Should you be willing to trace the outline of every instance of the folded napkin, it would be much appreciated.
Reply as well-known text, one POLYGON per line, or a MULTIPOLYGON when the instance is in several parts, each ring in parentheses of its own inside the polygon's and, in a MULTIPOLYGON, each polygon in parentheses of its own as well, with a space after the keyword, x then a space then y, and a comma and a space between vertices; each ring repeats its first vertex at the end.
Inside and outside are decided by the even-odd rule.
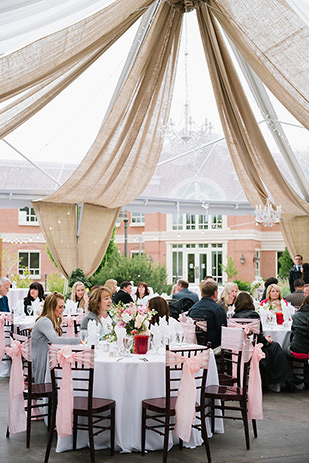
POLYGON ((72 301, 74 300, 68 299, 67 300, 65 305, 64 314, 69 316, 73 313, 77 313, 78 312, 77 308, 77 304, 79 303, 72 301))
POLYGON ((162 333, 160 327, 156 322, 154 325, 150 325, 150 331, 152 335, 152 340, 153 344, 155 347, 159 347, 161 345, 162 337, 162 333))
POLYGON ((123 347, 124 346, 123 341, 126 335, 126 330, 125 328, 118 325, 115 326, 115 331, 117 338, 118 349, 120 349, 120 351, 123 347))
MULTIPOLYGON (((292 315, 294 315, 295 311, 295 307, 293 307, 289 302, 287 306, 285 303, 283 304, 281 304, 284 318, 284 322, 287 322, 292 319, 292 315)), ((280 302, 282 303, 282 301, 280 302)))
POLYGON ((37 317, 38 316, 41 314, 42 310, 43 301, 41 302, 38 297, 36 300, 35 300, 31 303, 33 310, 33 315, 37 317))
POLYGON ((98 338, 97 337, 97 324, 95 320, 89 320, 87 327, 88 337, 88 344, 91 345, 96 345, 97 343, 98 338))

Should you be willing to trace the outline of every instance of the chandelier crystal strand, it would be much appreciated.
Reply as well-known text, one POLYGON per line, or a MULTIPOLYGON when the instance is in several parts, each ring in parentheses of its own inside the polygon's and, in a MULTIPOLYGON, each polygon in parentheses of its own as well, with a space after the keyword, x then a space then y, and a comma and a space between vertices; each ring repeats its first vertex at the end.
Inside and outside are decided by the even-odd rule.
POLYGON ((258 223, 263 224, 266 228, 266 226, 271 227, 280 222, 282 210, 280 205, 276 207, 276 209, 273 208, 270 198, 266 198, 266 204, 264 207, 260 205, 258 206, 257 204, 255 211, 255 219, 256 223, 258 223))
POLYGON ((184 82, 185 86, 184 119, 184 126, 179 130, 177 130, 175 122, 170 117, 170 121, 164 126, 160 127, 161 136, 170 142, 170 149, 178 154, 182 153, 184 149, 192 149, 199 151, 201 146, 209 141, 209 138, 213 127, 212 123, 209 123, 205 117, 205 121, 200 127, 195 123, 191 115, 190 109, 189 96, 188 60, 189 53, 188 50, 188 11, 191 11, 184 2, 185 13, 184 24, 184 82))

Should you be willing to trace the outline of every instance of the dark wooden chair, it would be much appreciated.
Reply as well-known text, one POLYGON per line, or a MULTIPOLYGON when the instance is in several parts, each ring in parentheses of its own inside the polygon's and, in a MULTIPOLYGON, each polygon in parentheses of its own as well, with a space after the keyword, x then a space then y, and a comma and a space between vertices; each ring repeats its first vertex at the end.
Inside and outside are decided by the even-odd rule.
MULTIPOLYGON (((171 418, 175 416, 175 408, 178 388, 180 383, 183 364, 172 367, 166 365, 165 386, 166 393, 164 397, 147 399, 142 401, 142 455, 145 454, 146 431, 152 431, 164 437, 163 463, 167 462, 169 432, 174 429, 175 424, 171 422, 171 418)), ((201 431, 205 445, 208 462, 211 463, 211 456, 206 427, 205 414, 204 395, 203 390, 205 389, 207 372, 207 369, 201 369, 199 373, 195 376, 197 389, 200 393, 200 404, 196 403, 196 408, 198 423, 191 426, 201 431)), ((192 349, 176 348, 170 350, 185 357, 193 357, 210 348, 205 346, 192 349)), ((180 438, 179 442, 180 450, 184 445, 180 438)), ((168 344, 165 350, 169 350, 168 344)))
MULTIPOLYGON (((242 379, 241 376, 241 362, 242 354, 240 349, 237 354, 237 362, 236 366, 237 376, 237 385, 220 385, 207 386, 205 389, 205 405, 209 407, 209 411, 206 413, 206 417, 210 417, 212 425, 212 432, 214 432, 214 425, 215 419, 225 419, 242 420, 244 424, 245 437, 247 449, 250 450, 250 443, 248 421, 248 408, 247 385, 251 360, 244 361, 242 379), (217 410, 222 410, 222 416, 218 415, 217 410), (228 416, 223 412, 229 411, 228 416)), ((233 363, 235 360, 235 349, 222 348, 224 358, 230 358, 233 363)), ((256 420, 252 419, 252 422, 254 437, 257 437, 257 431, 256 420)), ((224 328, 227 329, 234 330, 234 328, 224 328)), ((224 342, 222 338, 222 343, 224 346, 224 342)), ((251 335, 247 335, 248 339, 251 335)))
MULTIPOLYGON (((9 346, 10 344, 10 338, 12 337, 14 330, 13 318, 12 315, 5 312, 0 312, 0 314, 4 314, 10 317, 8 318, 10 319, 4 319, 3 326, 4 324, 4 330, 5 346, 9 346)), ((11 358, 5 354, 3 358, 1 359, 0 360, 1 363, 1 360, 4 362, 11 362, 11 358)))
MULTIPOLYGON (((73 410, 73 450, 76 450, 77 434, 77 430, 88 430, 91 463, 95 463, 94 440, 95 436, 105 431, 110 431, 111 455, 114 456, 115 428, 115 401, 110 399, 98 398, 93 398, 94 358, 94 346, 91 347, 92 364, 89 368, 80 363, 76 362, 72 363, 72 374, 74 401, 73 410), (78 422, 79 417, 87 418, 87 422, 78 422), (104 427, 101 422, 107 420, 111 423, 104 427), (76 393, 82 394, 77 396, 76 393), (101 413, 108 413, 104 415, 101 413)), ((62 366, 58 363, 51 371, 51 376, 53 392, 53 406, 50 432, 44 462, 47 463, 49 458, 55 426, 58 390, 60 389, 62 374, 62 366)), ((90 348, 70 345, 72 352, 79 352, 90 348)))
MULTIPOLYGON (((290 359, 290 364, 293 371, 294 383, 294 384, 298 386, 302 384, 304 384, 306 390, 309 386, 309 351, 307 354, 307 358, 302 359, 295 357, 290 359)), ((309 317, 308 319, 308 337, 309 335, 309 317)))
MULTIPOLYGON (((31 428, 31 418, 41 418, 48 417, 48 429, 50 428, 52 405, 52 383, 43 383, 37 384, 33 382, 32 371, 32 361, 24 358, 23 359, 24 379, 25 383, 24 398, 26 402, 25 408, 27 420, 26 437, 26 447, 30 448, 31 428), (45 398, 45 403, 38 403, 37 401, 45 398), (39 409, 46 409, 43 412, 39 409), (31 413, 36 410, 35 414, 31 413)), ((28 337, 16 334, 13 334, 13 339, 23 343, 24 343, 30 339, 28 337)), ((31 347, 29 342, 28 348, 29 352, 27 358, 31 359, 31 347)), ((8 427, 6 437, 8 438, 10 434, 8 427)))
POLYGON ((207 317, 206 315, 202 318, 192 318, 194 321, 195 328, 195 332, 198 344, 201 345, 207 346, 207 317))
POLYGON ((26 328, 22 329, 19 327, 17 327, 16 330, 17 330, 17 334, 21 336, 29 337, 31 336, 31 332, 32 328, 26 328))

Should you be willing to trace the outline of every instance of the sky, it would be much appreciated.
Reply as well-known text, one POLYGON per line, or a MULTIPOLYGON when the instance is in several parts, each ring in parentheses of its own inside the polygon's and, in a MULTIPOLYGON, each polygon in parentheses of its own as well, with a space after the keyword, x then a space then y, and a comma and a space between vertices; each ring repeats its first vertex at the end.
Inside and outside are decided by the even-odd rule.
MULTIPOLYGON (((52 161, 78 164, 86 154, 92 143, 100 127, 129 50, 137 30, 137 23, 106 52, 106 53, 72 84, 36 115, 5 138, 23 153, 34 161, 52 161)), ((198 124, 202 124, 205 118, 213 124, 215 133, 223 135, 222 129, 208 72, 198 28, 195 12, 187 13, 188 29, 188 89, 191 115, 198 124)), ((180 116, 184 113, 185 94, 184 73, 184 40, 182 40, 172 106, 171 115, 180 128, 183 123, 180 116)), ((303 163, 303 169, 309 179, 309 141, 308 132, 302 128, 284 125, 285 131, 295 152, 304 151, 308 152, 307 161, 303 163)), ((272 95, 270 95, 280 120, 301 126, 272 95)), ((19 155, 1 141, 0 144, 0 159, 21 159, 19 155)), ((249 90, 246 83, 242 77, 245 89, 255 115, 258 121, 262 119, 261 115, 249 90)), ((264 135, 272 151, 278 151, 269 131, 265 127, 261 126, 264 135)))

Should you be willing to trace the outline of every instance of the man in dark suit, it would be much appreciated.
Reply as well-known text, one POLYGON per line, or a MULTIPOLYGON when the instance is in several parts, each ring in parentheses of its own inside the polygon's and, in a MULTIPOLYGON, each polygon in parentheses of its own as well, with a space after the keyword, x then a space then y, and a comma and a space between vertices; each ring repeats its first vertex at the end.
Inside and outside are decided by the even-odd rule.
POLYGON ((10 312, 9 306, 8 299, 6 295, 8 292, 10 288, 10 280, 7 278, 4 277, 0 278, 0 311, 3 312, 10 312))
POLYGON ((303 278, 302 277, 302 263, 303 257, 300 255, 295 255, 294 260, 295 263, 289 273, 289 280, 290 292, 292 293, 295 291, 294 286, 294 284, 295 280, 303 278))
POLYGON ((120 302, 124 303, 122 304, 126 304, 134 301, 133 300, 131 296, 132 286, 132 284, 128 281, 123 281, 120 286, 120 290, 113 296, 112 300, 114 304, 118 304, 120 302))
POLYGON ((212 349, 215 349, 219 347, 221 343, 221 326, 227 326, 227 319, 225 311, 216 301, 218 297, 218 284, 214 281, 209 280, 203 283, 202 288, 201 287, 202 298, 192 306, 188 313, 189 316, 193 318, 204 318, 206 314, 207 326, 207 339, 211 344, 212 349))
POLYGON ((177 292, 173 294, 172 299, 174 299, 179 300, 183 298, 187 298, 191 299, 194 303, 198 301, 199 299, 198 295, 192 291, 191 292, 188 288, 189 284, 186 280, 179 279, 177 282, 177 292))
POLYGON ((305 296, 304 291, 305 282, 301 279, 296 279, 294 283, 294 287, 295 291, 285 297, 286 301, 290 302, 293 306, 298 307, 300 307, 303 301, 305 296))

